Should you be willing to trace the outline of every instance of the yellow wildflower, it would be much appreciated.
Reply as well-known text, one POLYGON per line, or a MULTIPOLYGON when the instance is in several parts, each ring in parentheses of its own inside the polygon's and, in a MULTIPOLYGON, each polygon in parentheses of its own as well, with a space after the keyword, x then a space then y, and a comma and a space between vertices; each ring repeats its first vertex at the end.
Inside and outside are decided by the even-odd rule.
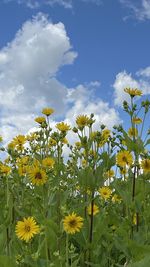
POLYGON ((18 238, 27 242, 29 242, 30 239, 32 239, 32 237, 40 232, 40 229, 33 217, 29 217, 27 218, 23 218, 23 221, 18 221, 16 226, 16 230, 15 231, 18 238))
POLYGON ((148 159, 143 159, 141 162, 141 166, 143 170, 144 173, 149 173, 150 171, 150 159, 146 158, 148 159))
POLYGON ((126 150, 123 150, 119 152, 116 156, 116 161, 117 165, 124 168, 127 165, 131 166, 133 162, 133 158, 131 153, 130 152, 126 150))
POLYGON ((132 97, 137 96, 141 96, 142 95, 142 91, 138 89, 126 88, 123 90, 130 95, 132 97))
MULTIPOLYGON (((99 208, 95 203, 93 206, 93 215, 97 215, 95 214, 99 213, 99 208)), ((92 205, 90 204, 87 209, 88 214, 91 215, 92 213, 92 205)))
POLYGON ((41 117, 43 116, 35 118, 35 122, 39 123, 40 124, 45 123, 43 122, 47 122, 46 121, 45 117, 41 117))
POLYGON ((44 158, 42 161, 43 168, 44 167, 53 168, 54 164, 55 164, 55 160, 53 158, 47 157, 48 158, 44 158))
POLYGON ((75 233, 80 231, 83 225, 83 218, 81 216, 77 216, 76 213, 73 212, 73 213, 65 217, 63 221, 64 230, 69 234, 75 234, 75 233))
POLYGON ((43 108, 42 113, 47 116, 49 116, 54 113, 54 110, 51 108, 43 108))
POLYGON ((56 124, 56 128, 62 132, 66 132, 70 130, 71 129, 69 125, 63 122, 58 123, 56 124))
POLYGON ((100 192, 101 198, 103 198, 105 200, 109 199, 111 196, 112 192, 110 188, 106 186, 103 187, 99 189, 99 194, 100 192))

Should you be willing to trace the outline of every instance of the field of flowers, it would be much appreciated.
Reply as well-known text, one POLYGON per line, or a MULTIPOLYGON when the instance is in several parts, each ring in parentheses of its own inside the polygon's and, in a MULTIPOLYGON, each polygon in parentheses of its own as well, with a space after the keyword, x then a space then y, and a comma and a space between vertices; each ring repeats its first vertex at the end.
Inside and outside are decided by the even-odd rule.
POLYGON ((94 119, 94 113, 89 116, 82 114, 76 118, 76 124, 73 129, 67 123, 61 122, 57 123, 55 132, 51 127, 49 120, 55 110, 51 108, 43 108, 41 117, 34 118, 38 127, 36 132, 26 135, 18 135, 4 149, 1 144, 1 150, 7 153, 6 159, 0 162, 0 207, 1 211, 0 222, 0 267, 90 267, 150 267, 150 138, 150 132, 144 120, 149 117, 150 102, 148 99, 139 102, 138 98, 142 95, 142 90, 126 88, 125 92, 130 96, 130 102, 123 101, 123 109, 128 115, 130 126, 126 131, 121 125, 113 127, 112 132, 102 124, 97 131, 93 131, 94 119), (74 144, 68 144, 67 135, 69 131, 78 136, 78 141, 74 144), (62 156, 65 145, 70 149, 70 154, 67 160, 62 156))

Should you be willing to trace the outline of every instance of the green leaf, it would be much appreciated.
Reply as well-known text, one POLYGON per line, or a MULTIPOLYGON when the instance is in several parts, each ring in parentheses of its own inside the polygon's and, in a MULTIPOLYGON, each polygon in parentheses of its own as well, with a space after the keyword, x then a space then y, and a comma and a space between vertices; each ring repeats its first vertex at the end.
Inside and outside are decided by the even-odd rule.
POLYGON ((3 267, 16 267, 16 263, 15 263, 14 259, 11 258, 7 256, 1 255, 0 256, 0 266, 3 267))

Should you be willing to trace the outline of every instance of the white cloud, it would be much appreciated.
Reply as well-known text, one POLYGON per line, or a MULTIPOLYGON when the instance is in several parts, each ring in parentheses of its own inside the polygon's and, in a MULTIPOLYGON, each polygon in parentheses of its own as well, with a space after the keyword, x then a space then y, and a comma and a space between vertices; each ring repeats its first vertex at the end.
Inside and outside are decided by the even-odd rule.
MULTIPOLYGON (((23 4, 32 9, 34 8, 38 8, 43 5, 47 5, 51 6, 58 5, 63 6, 65 8, 70 8, 68 9, 72 8, 76 0, 3 0, 4 3, 15 2, 19 4, 23 4)), ((101 3, 101 0, 79 0, 79 1, 87 3, 92 3, 98 5, 102 4, 101 3)))
POLYGON ((150 94, 150 80, 144 78, 148 76, 149 73, 149 78, 150 78, 150 74, 149 72, 150 68, 149 66, 148 68, 140 70, 136 73, 137 77, 137 79, 134 79, 131 74, 131 73, 129 74, 125 71, 121 72, 116 75, 116 77, 115 81, 113 85, 114 91, 114 103, 119 106, 122 106, 123 101, 125 100, 129 100, 129 96, 124 92, 124 88, 128 88, 128 87, 141 89, 144 95, 150 94))
MULTIPOLYGON (((9 129, 13 123, 17 128, 18 130, 23 129, 24 119, 22 119, 30 114, 37 113, 44 106, 51 106, 55 108, 58 113, 64 114, 65 110, 65 101, 67 92, 67 88, 56 79, 57 73, 62 65, 74 63, 73 62, 77 55, 72 49, 69 38, 66 33, 64 25, 62 23, 52 24, 44 15, 40 14, 32 20, 25 23, 20 31, 19 30, 12 42, 0 50, 0 103, 4 120, 0 121, 3 127, 9 125, 9 129), (14 123, 14 119, 11 116, 12 113, 17 118, 14 123), (19 112, 20 117, 17 116, 19 112), (19 121, 19 126, 17 123, 19 121)), ((26 123, 26 128, 29 129, 31 125, 26 123)), ((14 128, 12 125, 12 131, 14 128)))
POLYGON ((131 14, 129 15, 136 17, 137 20, 141 20, 142 21, 148 19, 150 19, 150 1, 148 0, 139 0, 135 1, 129 0, 119 0, 123 5, 131 10, 131 14))
POLYGON ((0 82, 1 128, 0 134, 2 134, 6 142, 17 134, 22 133, 26 133, 35 126, 34 118, 39 115, 42 108, 48 106, 52 107, 56 110, 53 125, 58 118, 60 117, 72 125, 75 121, 75 117, 79 114, 87 114, 94 113, 97 120, 95 128, 96 127, 103 123, 110 127, 119 122, 119 116, 113 108, 109 107, 109 104, 104 102, 96 97, 96 90, 100 85, 100 81, 92 81, 83 85, 79 85, 74 88, 68 88, 57 80, 57 76, 59 69, 66 64, 72 64, 77 55, 72 49, 69 38, 62 23, 52 24, 45 15, 40 14, 29 21, 25 22, 12 41, 0 51, 0 82))
POLYGON ((148 78, 150 78, 150 66, 144 69, 140 69, 137 73, 138 76, 142 76, 148 78))

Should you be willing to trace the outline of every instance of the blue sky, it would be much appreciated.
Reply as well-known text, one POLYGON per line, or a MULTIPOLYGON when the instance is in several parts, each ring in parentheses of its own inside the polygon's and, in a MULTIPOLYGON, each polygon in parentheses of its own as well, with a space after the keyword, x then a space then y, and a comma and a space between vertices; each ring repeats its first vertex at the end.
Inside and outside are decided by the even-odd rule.
POLYGON ((7 141, 14 135, 20 132, 24 133, 34 126, 34 117, 39 114, 42 107, 47 106, 53 106, 56 110, 56 116, 54 120, 64 119, 70 123, 74 123, 76 115, 83 113, 95 112, 97 119, 111 127, 125 118, 120 108, 122 100, 126 97, 123 91, 124 86, 138 87, 143 90, 144 98, 149 97, 150 91, 150 54, 149 50, 150 44, 150 0, 137 0, 133 1, 125 0, 38 0, 0 0, 0 79, 1 111, 1 133, 7 141))

